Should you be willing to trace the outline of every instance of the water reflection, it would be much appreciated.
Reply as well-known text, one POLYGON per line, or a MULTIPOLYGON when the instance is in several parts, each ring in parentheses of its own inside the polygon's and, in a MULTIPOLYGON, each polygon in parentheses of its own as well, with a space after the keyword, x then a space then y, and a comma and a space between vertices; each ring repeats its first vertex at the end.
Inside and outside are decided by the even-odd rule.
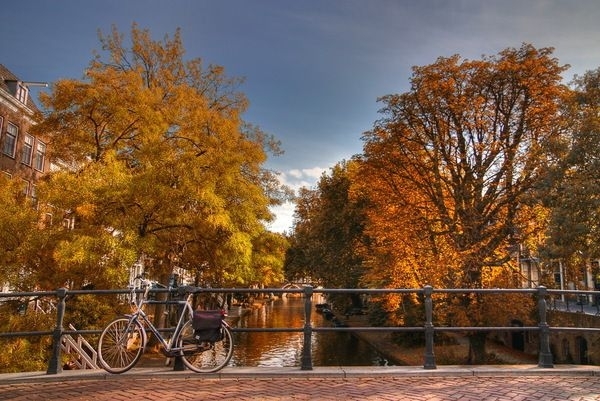
MULTIPOLYGON (((235 347, 230 366, 254 366, 287 367, 301 366, 303 332, 239 332, 235 334, 235 347)), ((349 333, 325 332, 327 333, 313 333, 312 342, 312 357, 314 366, 362 366, 383 365, 388 364, 386 360, 367 344, 349 333)), ((304 322, 304 300, 299 297, 284 297, 266 304, 262 307, 242 316, 238 322, 236 327, 252 328, 281 327, 303 328, 304 322)), ((313 327, 322 326, 328 327, 332 324, 313 310, 311 316, 311 323, 313 327)), ((313 297, 314 304, 322 302, 319 295, 313 297)))

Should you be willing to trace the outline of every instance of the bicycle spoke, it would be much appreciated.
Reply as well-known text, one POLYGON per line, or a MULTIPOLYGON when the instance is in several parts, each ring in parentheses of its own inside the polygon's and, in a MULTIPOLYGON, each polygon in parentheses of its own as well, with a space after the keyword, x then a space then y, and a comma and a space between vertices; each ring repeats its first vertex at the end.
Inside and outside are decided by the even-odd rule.
POLYGON ((187 322, 181 332, 177 343, 180 348, 185 345, 185 349, 182 353, 182 358, 185 365, 190 369, 196 372, 203 373, 215 372, 221 369, 227 365, 233 353, 233 344, 231 332, 225 327, 222 328, 223 332, 223 339, 212 343, 202 342, 188 345, 190 340, 193 339, 193 331, 191 322, 187 322))
POLYGON ((136 322, 131 322, 127 319, 117 319, 107 326, 100 337, 98 349, 99 354, 99 358, 104 369, 112 373, 122 373, 128 370, 135 365, 141 356, 143 349, 143 338, 142 327, 136 322))

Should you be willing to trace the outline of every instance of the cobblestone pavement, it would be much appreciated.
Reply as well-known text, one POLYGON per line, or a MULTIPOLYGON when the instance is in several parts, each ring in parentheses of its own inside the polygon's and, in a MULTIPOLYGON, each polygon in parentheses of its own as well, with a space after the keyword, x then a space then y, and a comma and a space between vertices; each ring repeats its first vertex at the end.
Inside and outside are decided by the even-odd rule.
POLYGON ((0 400, 30 401, 43 400, 62 400, 66 401, 83 400, 101 401, 174 400, 367 400, 455 400, 466 401, 495 400, 499 401, 556 400, 600 400, 600 376, 558 375, 486 377, 390 377, 281 377, 269 378, 261 377, 223 378, 187 377, 181 378, 173 377, 131 378, 127 380, 106 378, 79 379, 64 381, 13 383, 0 383, 0 400))

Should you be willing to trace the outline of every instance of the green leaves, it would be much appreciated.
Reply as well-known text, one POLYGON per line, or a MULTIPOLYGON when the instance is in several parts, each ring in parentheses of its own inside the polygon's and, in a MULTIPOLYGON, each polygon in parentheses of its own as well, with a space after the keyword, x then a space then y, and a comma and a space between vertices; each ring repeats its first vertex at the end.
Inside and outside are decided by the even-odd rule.
POLYGON ((547 181, 540 192, 545 202, 552 210, 548 232, 549 238, 545 251, 546 257, 560 259, 570 268, 567 279, 575 281, 579 269, 586 263, 585 259, 594 259, 600 257, 600 248, 598 244, 600 217, 600 181, 599 177, 600 167, 600 160, 598 156, 600 149, 600 92, 599 88, 600 76, 600 69, 586 72, 583 76, 574 78, 571 95, 564 100, 563 109, 567 122, 561 148, 561 162, 551 170, 547 181))
POLYGON ((359 286, 362 269, 362 261, 359 251, 362 239, 364 219, 362 197, 351 194, 351 185, 353 181, 357 162, 352 161, 339 163, 331 169, 330 175, 323 175, 318 184, 318 188, 314 190, 303 190, 300 194, 296 210, 296 221, 290 247, 286 259, 286 276, 292 280, 307 277, 318 280, 326 287, 355 288, 359 286))

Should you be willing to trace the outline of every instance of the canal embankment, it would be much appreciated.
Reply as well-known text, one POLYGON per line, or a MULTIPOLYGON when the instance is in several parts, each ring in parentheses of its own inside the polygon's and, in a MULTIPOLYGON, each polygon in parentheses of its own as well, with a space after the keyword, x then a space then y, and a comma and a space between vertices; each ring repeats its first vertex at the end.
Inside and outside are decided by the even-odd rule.
MULTIPOLYGON (((424 364, 425 346, 404 346, 394 339, 391 331, 376 332, 372 331, 353 331, 353 335, 367 343, 393 364, 401 366, 419 366, 424 364)), ((467 363, 469 350, 468 337, 458 334, 449 335, 450 340, 436 346, 434 350, 437 364, 442 365, 462 365, 467 363)), ((488 339, 486 347, 489 363, 504 364, 537 364, 537 356, 518 351, 488 339)), ((349 327, 370 327, 367 315, 352 315, 343 320, 343 323, 349 327)))

